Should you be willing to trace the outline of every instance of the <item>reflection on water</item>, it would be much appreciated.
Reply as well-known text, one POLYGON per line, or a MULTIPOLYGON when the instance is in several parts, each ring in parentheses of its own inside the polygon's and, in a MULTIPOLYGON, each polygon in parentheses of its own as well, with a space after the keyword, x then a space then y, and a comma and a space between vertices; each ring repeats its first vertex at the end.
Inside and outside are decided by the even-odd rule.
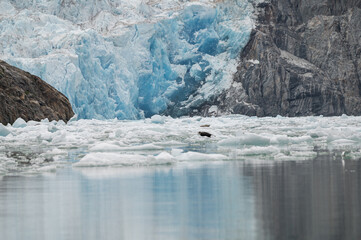
POLYGON ((335 160, 320 157, 314 161, 269 163, 255 164, 251 162, 227 162, 207 164, 187 164, 174 167, 150 168, 109 168, 63 169, 54 174, 25 177, 3 177, 0 181, 0 239, 166 239, 361 239, 361 193, 360 162, 335 160))
POLYGON ((361 177, 360 173, 361 169, 361 165, 359 161, 348 161, 344 162, 335 160, 329 160, 329 157, 318 157, 316 160, 299 163, 287 162, 280 163, 273 166, 247 166, 247 175, 252 176, 254 187, 254 196, 256 200, 256 218, 259 224, 258 227, 265 229, 265 236, 258 236, 258 239, 346 239, 361 239, 361 177))

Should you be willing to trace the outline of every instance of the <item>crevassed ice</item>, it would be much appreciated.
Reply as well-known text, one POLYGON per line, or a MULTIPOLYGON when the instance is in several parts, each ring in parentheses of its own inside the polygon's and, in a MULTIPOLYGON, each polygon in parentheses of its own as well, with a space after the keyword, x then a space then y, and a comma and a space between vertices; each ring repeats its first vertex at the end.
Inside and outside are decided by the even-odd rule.
POLYGON ((330 118, 316 117, 290 118, 260 118, 235 115, 231 116, 215 118, 190 117, 174 119, 169 117, 157 116, 161 122, 150 119, 132 121, 118 120, 84 120, 72 121, 67 124, 61 121, 28 122, 22 127, 0 125, 1 132, 6 134, 0 135, 0 175, 9 174, 47 172, 55 171, 61 166, 84 167, 127 167, 187 164, 197 162, 242 161, 265 161, 269 163, 275 161, 300 161, 314 159, 324 154, 332 156, 334 160, 343 161, 351 161, 361 159, 361 117, 334 117, 330 118), (198 131, 205 131, 212 134, 212 138, 206 138, 199 135, 198 131))
POLYGON ((252 17, 252 4, 247 0, 195 0, 191 1, 167 0, 133 0, 129 1, 115 0, 110 1, 86 0, 73 1, 69 0, 57 1, 40 0, 36 1, 8 0, 0 0, 0 56, 4 60, 31 73, 39 76, 63 93, 69 98, 74 110, 80 118, 113 119, 137 119, 150 116, 164 111, 168 106, 176 103, 186 107, 196 107, 204 100, 228 87, 236 69, 238 53, 248 41, 253 24, 252 17))

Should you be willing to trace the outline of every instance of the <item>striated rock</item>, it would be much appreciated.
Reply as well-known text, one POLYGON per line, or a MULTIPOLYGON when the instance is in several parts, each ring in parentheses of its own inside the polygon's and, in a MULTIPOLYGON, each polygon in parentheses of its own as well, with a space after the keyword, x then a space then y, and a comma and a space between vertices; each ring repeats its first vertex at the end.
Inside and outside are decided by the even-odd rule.
POLYGON ((278 115, 289 116, 320 115, 330 116, 343 114, 354 115, 361 115, 361 0, 271 0, 256 5, 258 13, 257 27, 253 32, 250 40, 242 52, 239 66, 231 88, 224 92, 212 101, 203 105, 198 111, 203 115, 210 115, 209 110, 214 104, 218 106, 218 115, 230 113, 263 116, 274 116, 278 115))
POLYGON ((55 120, 61 120, 68 121, 74 114, 67 98, 62 94, 38 77, 14 67, 0 60, 0 123, 5 124, 10 123, 10 124, 14 123, 16 119, 21 118, 26 121, 33 120, 39 121, 42 119, 48 118, 50 121, 55 120))

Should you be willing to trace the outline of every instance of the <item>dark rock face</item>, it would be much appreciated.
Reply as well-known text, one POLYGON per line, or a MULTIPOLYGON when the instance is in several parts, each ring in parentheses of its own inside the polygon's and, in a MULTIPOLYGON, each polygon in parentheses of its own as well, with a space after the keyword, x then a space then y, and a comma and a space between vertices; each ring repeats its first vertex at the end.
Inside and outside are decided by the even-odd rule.
POLYGON ((203 105, 198 111, 203 115, 210 115, 209 109, 213 104, 218 106, 218 115, 231 113, 262 116, 274 116, 278 115, 289 116, 322 115, 328 116, 345 114, 352 115, 361 115, 361 0, 271 0, 257 5, 258 14, 257 27, 253 32, 250 41, 241 54, 241 60, 232 87, 213 101, 203 105))
POLYGON ((68 121, 74 114, 67 98, 62 94, 38 77, 14 67, 0 60, 0 123, 5 124, 9 123, 12 124, 17 118, 21 117, 26 121, 33 120, 38 121, 47 118, 51 121, 54 120, 61 120, 68 121))

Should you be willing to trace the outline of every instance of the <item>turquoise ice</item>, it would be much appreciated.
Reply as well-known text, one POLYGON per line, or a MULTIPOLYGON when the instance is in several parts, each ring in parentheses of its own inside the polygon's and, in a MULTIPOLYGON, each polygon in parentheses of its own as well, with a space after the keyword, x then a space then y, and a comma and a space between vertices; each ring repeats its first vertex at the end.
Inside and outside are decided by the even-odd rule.
POLYGON ((236 71, 238 54, 247 43, 254 24, 252 18, 253 11, 252 4, 247 0, 213 2, 212 0, 187 1, 164 0, 160 1, 84 1, 47 1, 43 0, 28 2, 13 0, 3 0, 0 4, 0 56, 7 62, 41 77, 67 96, 79 118, 112 119, 137 119, 161 113, 175 103, 185 108, 196 107, 205 100, 229 87, 232 80, 232 74, 236 71))

